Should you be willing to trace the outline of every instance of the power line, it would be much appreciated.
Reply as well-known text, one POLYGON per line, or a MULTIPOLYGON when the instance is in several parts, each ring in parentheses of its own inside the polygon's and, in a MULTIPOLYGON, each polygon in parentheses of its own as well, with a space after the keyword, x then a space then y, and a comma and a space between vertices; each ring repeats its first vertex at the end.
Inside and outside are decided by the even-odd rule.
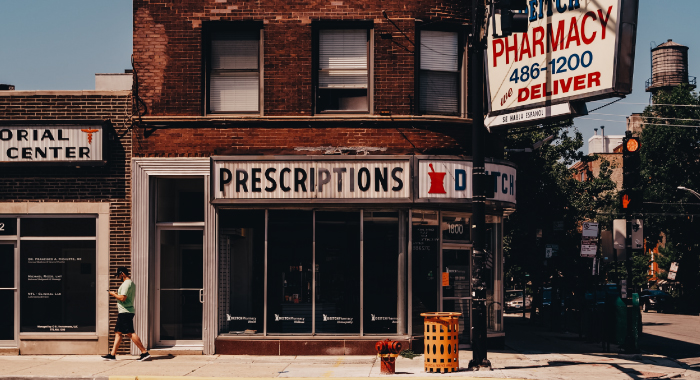
MULTIPOLYGON (((662 124, 646 123, 642 123, 643 125, 652 126, 671 126, 675 127, 696 128, 700 128, 700 125, 688 125, 666 124, 662 124)), ((581 117, 581 119, 610 122, 617 123, 625 123, 626 125, 626 122, 613 120, 599 119, 585 117, 581 117)), ((696 121, 700 121, 700 120, 696 119, 694 120, 696 121)))
MULTIPOLYGON (((623 102, 619 102, 619 104, 634 105, 644 105, 653 107, 654 106, 662 106, 683 107, 696 107, 696 108, 700 107, 700 105, 689 105, 669 104, 655 104, 643 103, 623 102)), ((590 103, 600 102, 604 102, 601 100, 597 101, 591 101, 590 103)))

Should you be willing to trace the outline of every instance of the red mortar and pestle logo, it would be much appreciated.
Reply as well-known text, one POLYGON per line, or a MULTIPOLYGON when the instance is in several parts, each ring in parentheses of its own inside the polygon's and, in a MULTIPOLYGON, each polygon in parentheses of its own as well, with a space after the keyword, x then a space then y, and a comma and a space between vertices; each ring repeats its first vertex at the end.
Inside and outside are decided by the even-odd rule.
POLYGON ((445 172, 435 172, 432 164, 428 164, 432 172, 428 173, 431 182, 430 187, 428 194, 446 194, 444 186, 444 179, 447 173, 445 172))

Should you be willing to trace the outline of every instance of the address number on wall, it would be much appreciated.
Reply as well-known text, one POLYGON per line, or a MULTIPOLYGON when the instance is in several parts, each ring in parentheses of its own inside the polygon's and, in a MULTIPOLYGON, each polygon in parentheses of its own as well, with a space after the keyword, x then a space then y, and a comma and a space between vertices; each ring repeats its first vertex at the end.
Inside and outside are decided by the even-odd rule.
POLYGON ((5 231, 5 225, 4 223, 0 223, 0 231, 5 231))
POLYGON ((463 234, 464 232, 464 225, 462 224, 448 224, 448 229, 450 234, 463 234))

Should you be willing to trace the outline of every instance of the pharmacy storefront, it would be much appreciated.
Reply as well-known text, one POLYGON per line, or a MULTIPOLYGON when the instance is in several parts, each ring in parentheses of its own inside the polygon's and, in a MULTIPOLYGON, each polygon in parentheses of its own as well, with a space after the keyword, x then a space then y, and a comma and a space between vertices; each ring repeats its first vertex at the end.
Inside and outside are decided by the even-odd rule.
MULTIPOLYGON (((471 312, 471 162, 461 157, 381 156, 238 156, 205 159, 133 159, 133 274, 135 282, 148 285, 137 288, 137 331, 152 349, 202 350, 205 354, 372 354, 376 340, 388 338, 412 343, 415 351, 422 351, 422 311, 457 311, 462 313, 462 343, 468 344, 471 312)), ((493 180, 494 196, 487 201, 488 264, 488 322, 490 339, 503 339, 502 220, 515 208, 516 168, 506 161, 488 161, 486 169, 493 180)))

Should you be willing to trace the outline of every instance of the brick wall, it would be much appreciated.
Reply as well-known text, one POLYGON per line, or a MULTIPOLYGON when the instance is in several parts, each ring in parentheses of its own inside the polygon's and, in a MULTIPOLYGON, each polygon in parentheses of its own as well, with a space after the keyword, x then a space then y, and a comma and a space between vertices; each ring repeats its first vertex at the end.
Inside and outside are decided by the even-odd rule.
MULTIPOLYGON (((131 266, 130 244, 131 228, 130 160, 132 155, 131 142, 131 120, 132 100, 129 92, 65 91, 55 92, 13 91, 0 93, 0 120, 109 120, 114 128, 113 139, 109 139, 106 154, 107 165, 102 167, 44 166, 0 167, 0 202, 110 202, 110 273, 114 273, 116 266, 131 266)), ((117 313, 116 304, 113 300, 110 305, 110 342, 117 313)), ((110 289, 116 289, 119 285, 117 280, 111 278, 110 289)), ((123 343, 121 353, 128 353, 128 345, 123 343)))
POLYGON ((139 94, 148 107, 147 115, 202 115, 204 111, 202 92, 202 26, 206 21, 262 21, 264 25, 264 115, 312 115, 312 20, 372 20, 374 25, 374 111, 402 115, 412 114, 411 106, 414 102, 414 50, 416 18, 429 25, 439 21, 456 25, 466 23, 470 3, 466 1, 411 0, 407 1, 388 0, 382 1, 353 0, 333 1, 297 1, 273 0, 264 2, 213 0, 179 2, 156 0, 134 0, 134 59, 139 81, 139 94), (389 22, 382 14, 383 9, 396 26, 389 22), (393 38, 379 38, 382 34, 393 38))

